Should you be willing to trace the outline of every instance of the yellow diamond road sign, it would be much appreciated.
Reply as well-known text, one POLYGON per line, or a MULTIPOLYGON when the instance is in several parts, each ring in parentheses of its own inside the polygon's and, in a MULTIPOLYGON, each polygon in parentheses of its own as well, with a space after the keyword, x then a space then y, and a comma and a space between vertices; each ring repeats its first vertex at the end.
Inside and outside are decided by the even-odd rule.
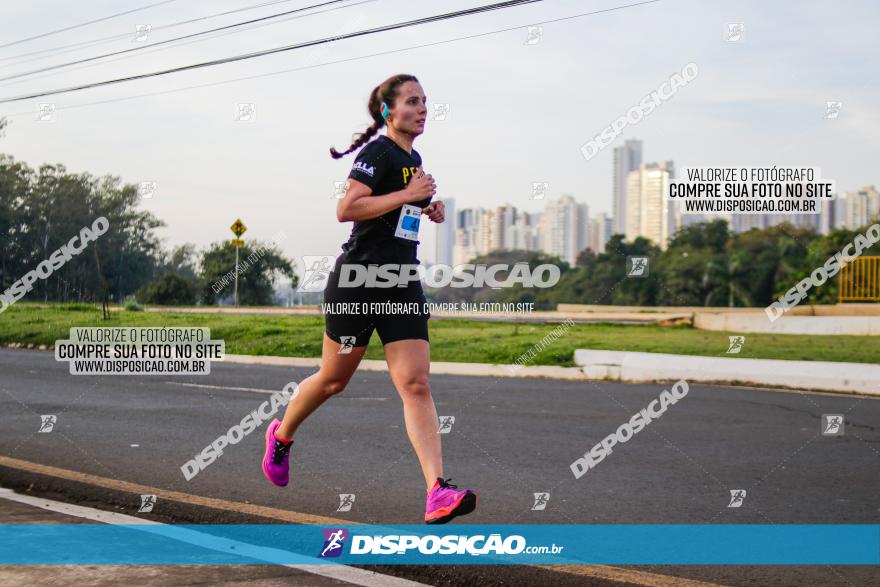
POLYGON ((236 221, 232 224, 231 228, 232 232, 237 236, 235 237, 240 237, 247 229, 241 220, 242 219, 236 219, 236 221))

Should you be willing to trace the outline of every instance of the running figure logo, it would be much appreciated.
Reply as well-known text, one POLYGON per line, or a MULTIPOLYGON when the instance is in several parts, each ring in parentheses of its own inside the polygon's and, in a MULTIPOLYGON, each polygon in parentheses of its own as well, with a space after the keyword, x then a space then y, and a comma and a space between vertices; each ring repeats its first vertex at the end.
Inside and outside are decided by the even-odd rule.
POLYGON ((355 494, 339 494, 340 502, 336 512, 346 512, 351 511, 353 504, 355 500, 355 494))
POLYGON ((745 342, 745 336, 729 336, 729 347, 726 354, 739 354, 743 347, 745 342))
POLYGON ((737 42, 743 39, 744 31, 744 23, 727 23, 727 31, 726 40, 730 42, 737 42))
POLYGON ((152 24, 136 24, 135 27, 135 35, 134 42, 143 42, 147 40, 148 36, 152 29, 152 24))
POLYGON ((54 122, 55 118, 55 113, 56 107, 54 103, 40 103, 38 111, 37 120, 40 122, 54 122))
POLYGON ((841 414, 822 414, 822 421, 821 434, 824 436, 842 436, 844 433, 844 416, 841 414))
POLYGON ((317 292, 324 291, 326 287, 330 272, 332 272, 335 261, 335 257, 331 255, 306 255, 302 257, 303 261, 304 272, 302 282, 297 288, 297 292, 317 292))
POLYGON ((524 44, 529 45, 534 45, 538 43, 542 39, 543 33, 543 26, 529 26, 527 30, 527 38, 524 44))
POLYGON ((337 354, 350 354, 353 348, 356 341, 356 336, 340 336, 340 347, 337 354))
POLYGON ((826 101, 826 111, 824 117, 826 119, 835 119, 839 117, 840 112, 842 108, 842 101, 826 101))
POLYGON ((447 103, 434 103, 432 116, 430 120, 433 121, 445 121, 450 111, 450 105, 447 103))
POLYGON ((145 181, 143 182, 139 182, 138 187, 138 194, 140 198, 147 199, 151 198, 154 196, 158 186, 157 182, 153 181, 145 181))
POLYGON ((455 420, 455 416, 439 416, 439 433, 447 433, 451 432, 455 420))
POLYGON ((336 199, 343 199, 346 193, 350 187, 350 180, 345 181, 335 181, 334 184, 335 188, 334 197, 336 199))
POLYGON ((147 513, 152 512, 157 500, 156 495, 148 494, 141 494, 141 504, 138 510, 139 513, 147 513))
POLYGON ((545 510, 546 506, 549 501, 550 494, 546 492, 542 493, 534 493, 534 503, 531 509, 534 510, 545 510))
POLYGON ((628 277, 647 277, 649 273, 648 263, 649 259, 646 257, 637 257, 629 256, 627 259, 628 271, 627 273, 628 277))
POLYGON ((324 545, 319 557, 324 558, 339 557, 343 550, 343 545, 349 534, 347 529, 324 529, 324 545))
POLYGON ((746 496, 746 490, 730 490, 730 502, 727 508, 736 508, 741 507, 743 503, 746 496))
POLYGON ((41 415, 41 424, 38 433, 48 433, 52 431, 54 426, 57 421, 57 415, 41 415))
POLYGON ((532 182, 532 194, 531 199, 536 200, 543 199, 547 194, 549 187, 549 182, 532 182))
POLYGON ((251 122, 255 121, 256 113, 255 103, 237 103, 234 119, 238 122, 251 122))

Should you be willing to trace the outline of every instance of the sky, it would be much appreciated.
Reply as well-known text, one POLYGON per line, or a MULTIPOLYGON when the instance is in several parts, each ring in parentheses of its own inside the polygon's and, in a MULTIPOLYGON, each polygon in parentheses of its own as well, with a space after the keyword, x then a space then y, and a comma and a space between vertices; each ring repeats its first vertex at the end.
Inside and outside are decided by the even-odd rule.
MULTIPOLYGON (((0 104, 0 115, 10 118, 0 151, 32 166, 63 164, 69 172, 116 176, 129 183, 156 181, 156 193, 140 205, 167 223, 159 232, 167 248, 189 242, 201 247, 233 236, 228 227, 240 216, 248 229, 243 237, 266 240, 283 231, 280 248, 290 260, 306 255, 337 255, 352 226, 335 220, 335 183, 348 177, 355 153, 333 161, 328 148, 347 149, 352 135, 371 124, 366 105, 371 89, 395 73, 412 73, 422 82, 429 104, 449 104, 446 120, 429 121, 414 145, 437 184, 436 199, 455 198, 457 208, 510 204, 528 212, 541 212, 544 202, 532 199, 533 182, 548 182, 547 200, 567 194, 589 205, 591 215, 611 211, 612 149, 630 138, 642 139, 644 162, 674 160, 676 168, 708 166, 816 166, 844 192, 880 182, 875 156, 880 150, 878 3, 865 0, 836 2, 664 0, 621 8, 637 0, 547 0, 529 5, 370 35, 248 60, 76 92, 0 104), (579 148, 691 61, 699 66, 697 77, 588 161, 579 148), (254 103, 256 115, 249 123, 234 120, 238 103, 254 103), (55 116, 49 123, 36 120, 40 102, 55 104, 55 116), (730 22, 744 25, 739 42, 726 39, 730 22), (843 102, 837 119, 825 118, 827 101, 843 102), (542 26, 538 42, 528 43, 530 26, 542 26)), ((165 29, 165 25, 258 4, 266 0, 180 0, 21 43, 17 41, 158 2, 154 0, 90 0, 80 3, 33 0, 0 4, 0 46, 0 69, 0 78, 315 4, 296 0, 165 29), (119 35, 124 38, 49 54, 19 55, 119 35), (146 42, 134 41, 136 25, 152 25, 146 42)), ((282 46, 488 4, 491 0, 443 1, 355 0, 248 28, 52 71, 0 81, 0 99, 142 73, 282 46)), ((419 259, 434 261, 434 226, 423 226, 419 259)))

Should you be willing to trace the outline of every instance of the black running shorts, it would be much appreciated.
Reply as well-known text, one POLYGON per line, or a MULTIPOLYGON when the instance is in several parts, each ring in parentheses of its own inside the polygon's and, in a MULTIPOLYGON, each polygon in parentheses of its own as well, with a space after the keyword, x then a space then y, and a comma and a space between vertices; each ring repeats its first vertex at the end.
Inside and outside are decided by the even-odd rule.
POLYGON ((377 331, 382 344, 408 339, 420 339, 428 341, 428 320, 431 316, 426 307, 427 302, 419 280, 410 281, 406 287, 339 287, 339 275, 340 257, 330 275, 324 294, 325 331, 329 338, 340 344, 346 344, 354 347, 367 346, 373 331, 377 331))

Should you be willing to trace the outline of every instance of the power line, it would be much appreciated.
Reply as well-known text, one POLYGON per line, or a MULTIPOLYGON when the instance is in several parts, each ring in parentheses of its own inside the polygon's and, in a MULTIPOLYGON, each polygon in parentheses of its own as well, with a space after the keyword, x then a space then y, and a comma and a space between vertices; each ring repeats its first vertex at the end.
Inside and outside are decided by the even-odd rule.
POLYGON ((209 34, 277 18, 346 1, 348 0, 331 0, 326 2, 245 21, 173 38, 146 45, 113 52, 97 56, 90 57, 20 73, 1 78, 0 81, 6 81, 48 71, 52 71, 66 67, 99 60, 105 58, 135 52, 154 47, 209 34))
POLYGON ((337 36, 245 54, 143 74, 114 79, 54 90, 50 90, 27 95, 0 99, 0 103, 5 103, 76 91, 164 75, 245 60, 340 40, 384 32, 432 22, 437 22, 463 16, 540 2, 545 0, 514 0, 485 6, 432 16, 337 36))
MULTIPOLYGON (((328 12, 332 12, 370 3, 376 2, 379 0, 361 0, 348 5, 329 8, 311 13, 286 17, 274 22, 262 22, 245 29, 230 31, 223 31, 217 34, 203 38, 192 39, 172 46, 166 46, 146 51, 146 55, 158 52, 181 47, 196 43, 213 40, 228 35, 251 31, 266 26, 271 26, 293 20, 314 16, 328 12)), ((102 63, 94 63, 72 68, 67 71, 77 71, 142 56, 142 54, 118 57, 102 63)), ((25 83, 54 76, 57 73, 49 73, 27 80, 20 80, 0 85, 0 89, 18 84, 25 83)))
MULTIPOLYGON (((72 105, 57 109, 67 111, 82 108, 157 96, 223 85, 311 69, 392 54, 412 50, 502 33, 524 28, 527 26, 549 24, 569 20, 660 2, 662 0, 645 0, 640 2, 587 12, 543 21, 531 22, 527 25, 520 25, 438 41, 353 57, 312 65, 299 67, 208 83, 182 87, 170 90, 165 90, 72 105)), ((31 111, 8 114, 10 118, 34 115, 31 111)), ((1 99, 0 103, 9 102, 13 100, 1 99)))
POLYGON ((97 19, 78 24, 19 40, 1 45, 0 48, 4 48, 53 35, 93 24, 136 12, 177 1, 178 0, 163 0, 165 1, 155 3, 97 19))
MULTIPOLYGON (((0 61, 7 61, 44 53, 65 52, 70 52, 65 50, 86 46, 101 44, 108 42, 130 38, 132 33, 120 33, 122 34, 112 35, 96 39, 60 46, 7 57, 0 57, 0 61)), ((277 4, 287 3, 294 0, 273 0, 241 8, 208 15, 155 27, 151 28, 151 32, 168 29, 239 12, 243 12, 277 4)), ((18 63, 2 66, 1 67, 7 67, 42 59, 46 57, 38 57, 34 59, 22 61, 18 63)))

